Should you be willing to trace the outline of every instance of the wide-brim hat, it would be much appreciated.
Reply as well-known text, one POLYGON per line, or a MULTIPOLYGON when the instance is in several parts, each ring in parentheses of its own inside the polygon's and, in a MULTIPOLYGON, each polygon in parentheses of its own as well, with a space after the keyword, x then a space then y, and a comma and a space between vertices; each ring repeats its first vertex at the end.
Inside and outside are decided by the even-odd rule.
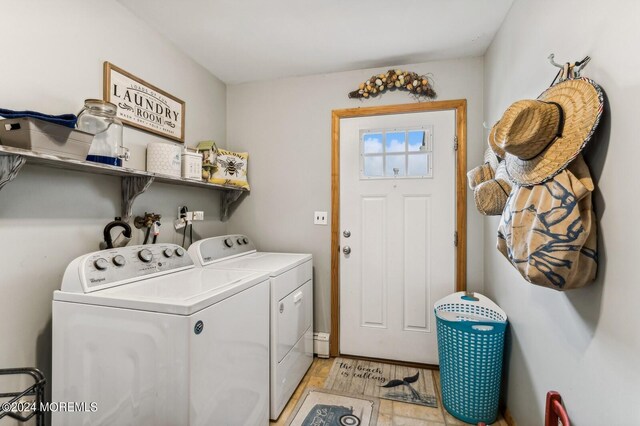
POLYGON ((486 163, 490 165, 491 169, 495 172, 498 166, 500 161, 498 157, 495 153, 491 148, 487 148, 484 153, 484 163, 486 163))
POLYGON ((520 185, 529 186, 544 182, 552 178, 566 167, 580 153, 592 136, 599 123, 602 114, 604 102, 603 92, 599 85, 587 78, 564 80, 541 93, 537 100, 522 100, 511 105, 491 131, 489 138, 490 146, 505 150, 506 170, 511 180, 520 185))
POLYGON ((499 160, 490 148, 486 148, 484 155, 484 162, 483 164, 472 169, 467 172, 467 178, 469 186, 472 190, 481 183, 494 178, 496 170, 499 164, 499 160))
POLYGON ((506 164, 504 160, 499 164, 495 174, 495 178, 484 182, 475 187, 474 192, 474 200, 478 211, 484 215, 501 215, 506 205, 507 200, 511 191, 512 187, 506 172, 506 164))
POLYGON ((496 124, 491 128, 488 139, 488 144, 492 152, 501 160, 505 158, 505 151, 496 144, 495 139, 496 124))
POLYGON ((467 172, 467 179, 469 188, 473 190, 477 186, 482 183, 489 180, 494 179, 495 173, 489 163, 483 163, 483 164, 472 169, 467 172))

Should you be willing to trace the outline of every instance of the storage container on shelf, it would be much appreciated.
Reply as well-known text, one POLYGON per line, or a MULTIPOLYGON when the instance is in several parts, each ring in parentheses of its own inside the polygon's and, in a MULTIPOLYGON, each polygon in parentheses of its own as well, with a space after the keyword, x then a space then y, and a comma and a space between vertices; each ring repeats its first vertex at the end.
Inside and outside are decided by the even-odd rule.
POLYGON ((202 153, 190 151, 185 147, 182 152, 182 177, 185 178, 195 180, 202 180, 202 160, 203 156, 202 153))
POLYGON ((156 173, 174 177, 181 177, 182 162, 181 159, 181 148, 177 145, 172 143, 156 142, 147 144, 146 169, 149 172, 156 173))
POLYGON ((97 99, 86 99, 84 107, 78 115, 77 128, 82 131, 93 134, 94 136, 86 160, 116 166, 122 166, 122 159, 129 160, 129 150, 123 146, 123 124, 117 116, 117 106, 112 103, 97 99))

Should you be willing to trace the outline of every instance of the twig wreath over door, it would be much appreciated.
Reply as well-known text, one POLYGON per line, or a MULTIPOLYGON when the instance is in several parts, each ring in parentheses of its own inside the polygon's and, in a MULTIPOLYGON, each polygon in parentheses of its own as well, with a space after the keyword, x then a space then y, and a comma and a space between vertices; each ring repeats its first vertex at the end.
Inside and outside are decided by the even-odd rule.
POLYGON ((353 91, 348 94, 348 98, 365 98, 374 97, 386 91, 397 90, 405 90, 417 97, 424 97, 428 99, 433 99, 437 96, 432 87, 432 83, 427 75, 419 75, 415 72, 405 71, 398 69, 394 70, 393 69, 384 73, 373 76, 366 81, 360 84, 358 89, 353 91))

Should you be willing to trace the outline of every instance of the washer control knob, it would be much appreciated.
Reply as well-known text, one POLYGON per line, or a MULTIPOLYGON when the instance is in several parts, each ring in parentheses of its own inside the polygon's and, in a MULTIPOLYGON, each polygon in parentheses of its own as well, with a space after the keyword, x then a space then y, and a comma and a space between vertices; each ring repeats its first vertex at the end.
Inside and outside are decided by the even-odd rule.
POLYGON ((242 239, 243 244, 248 244, 249 241, 248 238, 245 237, 243 238, 242 239))
POLYGON ((126 261, 123 255, 116 255, 112 260, 115 266, 121 267, 125 265, 126 261))
POLYGON ((147 249, 143 249, 138 252, 138 256, 140 260, 146 263, 150 263, 153 259, 153 255, 151 251, 147 249))
POLYGON ((176 248, 175 253, 178 257, 180 257, 184 256, 185 252, 184 249, 180 248, 176 248))
POLYGON ((167 258, 168 258, 172 257, 174 253, 172 249, 168 248, 167 247, 164 251, 163 249, 163 255, 167 258))
POLYGON ((231 248, 233 246, 233 242, 231 238, 226 238, 224 241, 224 245, 229 248, 231 248))
POLYGON ((240 245, 244 244, 241 238, 238 238, 236 241, 238 245, 240 245))
POLYGON ((106 270, 109 264, 107 260, 103 258, 99 258, 94 261, 94 266, 99 270, 106 270))

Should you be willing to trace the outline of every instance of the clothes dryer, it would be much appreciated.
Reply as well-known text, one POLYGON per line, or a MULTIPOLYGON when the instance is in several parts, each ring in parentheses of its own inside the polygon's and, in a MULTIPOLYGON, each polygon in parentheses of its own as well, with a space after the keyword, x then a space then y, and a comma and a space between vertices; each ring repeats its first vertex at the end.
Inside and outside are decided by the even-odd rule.
POLYGON ((312 254, 258 252, 254 244, 246 235, 233 234, 201 240, 189 246, 189 253, 197 265, 209 269, 256 271, 268 272, 270 279, 270 419, 277 419, 313 361, 313 301, 312 254))

